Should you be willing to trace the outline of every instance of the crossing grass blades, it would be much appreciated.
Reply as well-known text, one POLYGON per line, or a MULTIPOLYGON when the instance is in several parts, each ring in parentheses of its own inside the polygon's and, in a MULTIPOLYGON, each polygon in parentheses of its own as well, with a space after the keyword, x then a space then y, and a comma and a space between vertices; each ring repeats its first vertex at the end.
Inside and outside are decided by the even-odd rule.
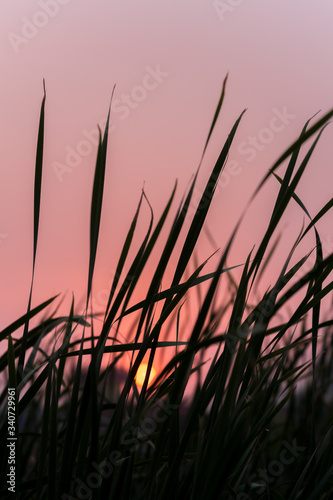
MULTIPOLYGON (((332 333, 333 317, 321 309, 323 300, 332 295, 333 254, 323 255, 322 241, 315 225, 332 209, 333 198, 312 218, 297 194, 297 187, 333 111, 307 122, 294 142, 267 172, 251 199, 250 204, 273 177, 276 184, 277 197, 271 207, 271 216, 259 245, 250 250, 237 281, 226 264, 232 261, 232 248, 242 217, 220 255, 215 272, 204 274, 205 260, 189 275, 188 270, 220 176, 244 113, 237 118, 220 152, 193 217, 189 212, 201 162, 165 236, 163 232, 174 202, 176 185, 159 219, 155 222, 152 209, 149 227, 142 241, 137 243, 135 233, 142 205, 149 202, 143 192, 117 263, 109 265, 116 270, 98 335, 94 332, 97 312, 93 310, 91 297, 100 226, 106 165, 110 111, 104 133, 100 133, 91 203, 90 249, 85 310, 78 315, 74 297, 67 317, 57 314, 56 296, 32 308, 32 300, 39 222, 43 165, 45 86, 40 115, 35 166, 33 264, 30 294, 26 313, 0 333, 0 340, 7 350, 0 358, 1 384, 1 446, 1 498, 64 500, 69 499, 117 500, 256 499, 325 500, 333 497, 333 470, 332 333), (275 282, 255 303, 253 290, 260 289, 260 280, 276 249, 277 228, 289 204, 297 204, 300 216, 309 222, 296 237, 275 282), (16 434, 15 493, 8 491, 7 404, 8 387, 16 389, 16 434), (188 339, 179 341, 179 327, 184 299, 202 283, 206 283, 200 308, 192 308, 193 323, 188 339), (163 238, 163 247, 142 301, 133 305, 133 293, 156 245, 163 238), (315 264, 306 268, 309 254, 291 264, 296 249, 309 232, 314 237, 315 264), (148 386, 148 379, 157 351, 172 347, 175 354, 148 386), (117 336, 123 322, 133 318, 133 337, 122 343, 117 336), (148 359, 148 367, 143 387, 137 387, 135 374, 144 359, 148 359), (178 252, 170 288, 161 289, 167 266, 169 273, 174 253, 178 252), (125 355, 131 359, 124 382, 119 382, 117 374, 125 355), (293 300, 297 302, 287 320, 279 322, 279 312, 293 300), (165 341, 162 329, 173 316, 173 337, 165 341), (230 295, 217 298, 218 285, 224 280, 230 295), (184 397, 189 380, 195 378, 196 388, 184 397), (302 392, 295 388, 303 379, 302 392)), ((220 113, 225 95, 226 78, 203 152, 203 158, 220 113)))

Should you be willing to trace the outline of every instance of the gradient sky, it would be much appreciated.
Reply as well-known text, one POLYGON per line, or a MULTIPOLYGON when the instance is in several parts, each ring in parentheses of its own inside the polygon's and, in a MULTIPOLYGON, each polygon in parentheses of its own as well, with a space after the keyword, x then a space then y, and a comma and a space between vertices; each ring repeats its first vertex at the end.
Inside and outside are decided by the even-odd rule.
MULTIPOLYGON (((64 305, 68 309, 72 291, 78 300, 84 298, 89 256, 89 212, 96 153, 96 131, 106 118, 112 87, 116 84, 110 137, 99 253, 96 266, 95 293, 103 303, 103 292, 110 282, 122 244, 137 205, 143 185, 157 218, 165 205, 177 178, 178 188, 173 214, 198 164, 226 72, 229 76, 225 102, 198 179, 197 200, 232 125, 243 109, 248 109, 242 121, 207 221, 218 247, 223 248, 246 202, 267 170, 296 137, 307 119, 318 111, 327 112, 333 105, 332 31, 333 3, 329 1, 291 0, 164 1, 48 0, 2 0, 0 7, 0 55, 1 59, 0 96, 0 143, 2 156, 0 191, 0 329, 24 313, 28 299, 32 260, 34 162, 43 77, 47 88, 44 168, 40 227, 33 306, 60 292, 67 293, 64 305), (259 138, 259 148, 249 148, 249 137, 259 138)), ((332 147, 333 131, 331 125, 325 131, 297 192, 313 216, 332 196, 332 147)), ((229 261, 229 266, 241 263, 263 234, 278 187, 272 180, 247 215, 229 261)), ((304 217, 298 206, 292 205, 281 225, 283 236, 280 257, 282 262, 300 230, 304 217)), ((331 213, 318 225, 326 253, 333 250, 332 217, 331 213)), ((215 249, 203 234, 197 257, 202 261, 215 249)), ((149 221, 149 209, 144 205, 136 241, 138 246, 149 221)), ((310 249, 316 243, 312 233, 301 248, 310 249)), ((217 258, 207 266, 207 271, 214 268, 217 258)))

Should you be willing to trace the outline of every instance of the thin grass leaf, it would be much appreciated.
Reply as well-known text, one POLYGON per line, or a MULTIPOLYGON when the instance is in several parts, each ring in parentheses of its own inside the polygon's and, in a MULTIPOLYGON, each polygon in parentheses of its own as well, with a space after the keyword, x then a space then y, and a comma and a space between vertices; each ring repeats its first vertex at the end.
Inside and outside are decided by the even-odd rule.
POLYGON ((117 266, 115 273, 108 300, 105 312, 105 320, 110 308, 111 303, 123 269, 131 244, 133 240, 134 232, 136 227, 141 206, 143 198, 143 192, 142 192, 136 212, 127 235, 121 253, 117 266))
POLYGON ((4 340, 7 336, 15 332, 16 331, 28 321, 48 306, 53 301, 59 296, 57 294, 56 296, 44 302, 38 306, 34 308, 15 321, 3 330, 0 333, 0 341, 4 340))
POLYGON ((103 198, 105 175, 107 151, 108 136, 110 116, 111 105, 115 87, 112 90, 111 100, 104 132, 103 141, 101 137, 101 132, 99 128, 99 141, 96 164, 91 205, 90 232, 90 252, 88 277, 87 296, 87 309, 90 296, 97 250, 100 224, 103 198))
POLYGON ((47 458, 49 446, 49 422, 51 411, 52 383, 53 364, 50 362, 47 367, 47 382, 44 403, 44 408, 42 420, 41 439, 41 450, 39 460, 39 469, 37 487, 37 498, 43 498, 43 491, 45 487, 43 480, 44 473, 46 466, 48 462, 47 458))
POLYGON ((196 244, 208 212, 218 181, 220 175, 222 171, 239 124, 245 111, 244 110, 236 121, 230 132, 227 140, 224 145, 204 190, 198 207, 195 213, 180 255, 171 286, 178 284, 184 272, 196 244))
POLYGON ((219 99, 215 113, 213 119, 208 135, 208 136, 203 150, 201 162, 203 158, 210 140, 212 134, 214 129, 221 110, 221 109, 225 95, 225 90, 228 77, 228 73, 223 82, 221 94, 219 99))
MULTIPOLYGON (((184 282, 177 285, 171 287, 158 293, 154 296, 151 297, 148 303, 150 304, 173 296, 177 294, 180 291, 184 284, 184 282)), ((145 306, 147 299, 146 300, 139 302, 123 312, 121 317, 123 317, 137 311, 145 306)), ((213 279, 217 272, 213 272, 197 278, 190 287, 196 286, 208 280, 213 279)), ((229 267, 221 270, 220 274, 222 274, 236 268, 243 266, 243 263, 238 265, 229 267)), ((116 321, 120 318, 118 318, 114 321, 116 321)))
POLYGON ((40 210, 42 175, 43 162, 44 142, 44 122, 46 93, 45 86, 45 81, 43 80, 44 95, 41 106, 37 144, 36 154, 35 169, 34 200, 34 228, 33 251, 33 260, 31 284, 27 310, 27 319, 25 324, 19 356, 17 370, 17 379, 19 380, 22 378, 26 351, 26 338, 28 334, 29 326, 29 316, 31 305, 34 278, 38 235, 40 210))

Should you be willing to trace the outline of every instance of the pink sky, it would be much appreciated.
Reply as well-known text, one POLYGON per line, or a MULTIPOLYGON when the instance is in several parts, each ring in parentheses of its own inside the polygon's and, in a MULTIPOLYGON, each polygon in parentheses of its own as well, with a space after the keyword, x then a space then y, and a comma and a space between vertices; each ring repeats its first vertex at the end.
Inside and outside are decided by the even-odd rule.
MULTIPOLYGON (((333 2, 303 0, 268 2, 263 0, 187 1, 180 2, 81 0, 2 0, 0 8, 1 43, 0 141, 2 156, 0 192, 0 329, 25 312, 28 298, 32 260, 34 160, 43 78, 47 89, 45 151, 41 214, 33 306, 60 292, 67 292, 66 308, 73 290, 78 300, 84 296, 87 279, 89 243, 89 212, 96 153, 94 130, 105 119, 112 89, 116 85, 109 149, 99 253, 96 266, 95 293, 102 296, 112 277, 123 241, 137 205, 143 183, 157 220, 178 177, 179 184, 173 214, 198 164, 225 75, 229 72, 226 100, 198 179, 198 197, 233 123, 243 109, 248 108, 240 127, 207 222, 218 246, 223 248, 246 202, 269 167, 297 136, 306 120, 321 108, 323 113, 332 108, 333 71, 331 62, 333 2), (258 146, 249 148, 249 137, 254 137, 258 146)), ((297 192, 311 213, 315 214, 332 197, 332 127, 327 127, 297 192)), ((228 265, 243 263, 252 246, 262 237, 278 186, 272 181, 245 219, 228 265)), ((292 205, 280 228, 284 230, 283 249, 287 252, 298 234, 304 217, 297 205, 292 205)), ((331 213, 318 225, 326 253, 333 250, 332 217, 331 213)), ((203 261, 214 249, 203 235, 198 257, 203 261)), ((148 222, 148 209, 144 207, 136 239, 138 245, 148 222)), ((312 233, 303 249, 314 247, 315 241, 312 233)), ((214 269, 216 258, 207 266, 207 271, 214 269)))

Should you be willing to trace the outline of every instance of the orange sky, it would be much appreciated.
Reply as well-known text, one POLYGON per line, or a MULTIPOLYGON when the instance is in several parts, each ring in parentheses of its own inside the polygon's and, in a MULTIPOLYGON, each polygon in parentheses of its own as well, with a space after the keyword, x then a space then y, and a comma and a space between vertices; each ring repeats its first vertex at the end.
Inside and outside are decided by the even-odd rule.
MULTIPOLYGON (((67 292, 67 307, 73 290, 78 300, 84 296, 87 278, 89 242, 89 212, 96 152, 96 129, 105 119, 112 89, 116 83, 112 118, 100 244, 96 270, 95 293, 101 297, 111 279, 122 244, 138 202, 143 184, 157 219, 168 198, 177 177, 179 182, 174 211, 198 164, 225 75, 229 72, 226 100, 198 180, 197 199, 233 123, 243 109, 248 108, 240 127, 208 218, 208 225, 218 245, 223 247, 241 212, 257 184, 276 158, 296 137, 306 120, 320 109, 326 113, 332 106, 333 71, 331 62, 333 5, 330 1, 288 0, 269 2, 263 0, 189 1, 178 2, 89 0, 2 0, 0 8, 1 41, 0 116, 1 173, 0 194, 0 329, 24 313, 28 298, 32 259, 34 160, 43 77, 47 86, 45 155, 40 228, 33 305, 59 292, 67 292)), ((323 135, 298 191, 311 214, 315 214, 332 196, 332 130, 329 126, 323 135)), ((233 250, 230 266, 243 262, 251 248, 262 236, 278 186, 272 182, 248 214, 233 250)), ((291 247, 301 227, 303 215, 295 204, 283 222, 285 252, 291 247)), ((333 249, 332 216, 328 215, 318 227, 327 253, 333 249)), ((214 249, 203 235, 198 257, 203 261, 214 249)), ((137 244, 148 223, 148 209, 143 208, 137 244)), ((315 246, 312 234, 303 248, 315 246)))

